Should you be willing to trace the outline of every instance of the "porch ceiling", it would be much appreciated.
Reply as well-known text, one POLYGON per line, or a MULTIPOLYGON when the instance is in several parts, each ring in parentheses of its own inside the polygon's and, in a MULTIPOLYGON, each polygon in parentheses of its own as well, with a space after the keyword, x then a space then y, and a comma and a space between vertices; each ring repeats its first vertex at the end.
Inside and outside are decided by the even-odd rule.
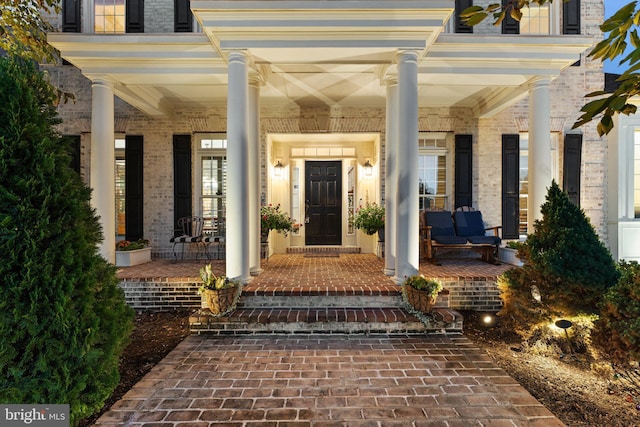
POLYGON ((325 1, 312 0, 292 1, 191 1, 191 7, 204 33, 99 35, 93 34, 49 33, 49 42, 60 51, 63 57, 76 66, 89 78, 104 76, 114 81, 116 95, 147 114, 171 116, 177 108, 226 105, 227 77, 226 50, 245 49, 252 59, 254 69, 265 82, 260 93, 262 105, 341 106, 385 106, 384 80, 395 75, 394 57, 399 50, 408 49, 419 51, 419 104, 423 107, 470 107, 477 117, 491 115, 526 95, 528 83, 537 76, 556 77, 561 70, 579 59, 579 54, 592 45, 592 38, 576 36, 495 36, 444 34, 442 30, 453 12, 452 2, 442 0, 369 0, 325 1))

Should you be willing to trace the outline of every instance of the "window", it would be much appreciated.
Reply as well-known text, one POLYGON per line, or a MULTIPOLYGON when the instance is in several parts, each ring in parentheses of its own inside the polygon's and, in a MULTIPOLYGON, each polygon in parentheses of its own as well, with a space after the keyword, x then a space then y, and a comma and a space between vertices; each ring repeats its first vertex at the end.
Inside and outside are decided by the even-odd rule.
POLYGON ((115 138, 115 186, 116 232, 117 236, 126 236, 126 231, 125 208, 126 204, 126 178, 125 169, 126 165, 125 156, 125 150, 126 144, 124 138, 115 138))
POLYGON ((449 205, 447 191, 447 154, 446 133, 421 133, 418 140, 420 150, 418 162, 419 184, 419 206, 420 210, 437 208, 440 209, 449 209, 449 205))
POLYGON ((196 193, 198 200, 197 206, 198 214, 205 219, 205 229, 210 230, 215 234, 224 234, 224 227, 226 215, 226 195, 227 167, 226 150, 227 146, 226 135, 218 135, 204 134, 197 138, 198 156, 197 164, 196 193))
MULTIPOLYGON (((520 145, 519 168, 519 234, 521 238, 526 238, 527 234, 528 210, 528 132, 522 132, 519 137, 520 145)), ((559 133, 553 131, 550 136, 551 149, 550 170, 552 179, 558 182, 558 159, 557 152, 559 133)))
POLYGON ((96 0, 94 6, 94 29, 95 33, 125 33, 126 12, 125 11, 125 0, 96 0))
POLYGON ((525 7, 521 9, 522 15, 520 22, 520 34, 550 34, 550 26, 549 3, 541 6, 534 4, 530 4, 529 7, 525 7))

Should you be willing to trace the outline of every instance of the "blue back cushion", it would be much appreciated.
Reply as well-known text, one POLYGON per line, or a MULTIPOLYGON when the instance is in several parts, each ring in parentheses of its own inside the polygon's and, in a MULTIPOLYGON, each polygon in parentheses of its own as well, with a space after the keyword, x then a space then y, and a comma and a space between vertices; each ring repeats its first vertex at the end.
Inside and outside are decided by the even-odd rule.
POLYGON ((455 229, 458 236, 483 236, 486 234, 481 212, 479 211, 456 211, 454 214, 455 229))
POLYGON ((432 239, 441 236, 455 236, 455 231, 450 211, 424 211, 425 226, 432 226, 431 233, 432 239))

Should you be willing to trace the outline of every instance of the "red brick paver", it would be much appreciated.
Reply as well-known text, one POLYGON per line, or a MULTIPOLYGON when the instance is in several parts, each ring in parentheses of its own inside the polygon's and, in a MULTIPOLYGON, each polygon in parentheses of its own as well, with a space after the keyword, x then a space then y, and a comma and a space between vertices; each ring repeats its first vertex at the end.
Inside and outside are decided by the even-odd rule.
POLYGON ((116 404, 97 421, 96 426, 207 426, 214 425, 235 426, 370 426, 478 426, 485 425, 525 426, 530 425, 559 426, 564 425, 503 371, 492 364, 489 357, 462 336, 409 336, 315 335, 253 336, 234 337, 189 336, 116 404))

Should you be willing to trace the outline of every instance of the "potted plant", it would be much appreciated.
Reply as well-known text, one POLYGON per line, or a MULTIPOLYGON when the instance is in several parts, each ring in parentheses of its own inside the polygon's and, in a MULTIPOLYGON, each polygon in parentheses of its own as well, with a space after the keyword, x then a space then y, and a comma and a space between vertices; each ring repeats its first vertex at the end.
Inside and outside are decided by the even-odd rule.
POLYGON ((294 220, 289 217, 289 215, 281 211, 279 204, 275 206, 270 204, 267 206, 261 206, 260 210, 261 220, 261 242, 266 244, 270 230, 274 230, 287 236, 289 232, 295 231, 300 226, 295 224, 294 220))
POLYGON ((211 264, 207 264, 206 266, 200 269, 200 275, 202 282, 198 290, 198 292, 202 297, 212 314, 217 315, 222 315, 232 311, 235 307, 241 291, 241 287, 239 282, 231 280, 225 276, 217 276, 212 272, 211 264))
POLYGON ((380 233, 380 230, 384 230, 385 218, 385 207, 373 203, 357 209, 354 218, 354 225, 357 229, 361 229, 366 235, 372 235, 379 231, 380 240, 384 240, 384 232, 380 233))
POLYGON ((414 276, 407 277, 403 283, 403 293, 405 296, 407 303, 416 309, 422 312, 429 312, 435 303, 438 293, 443 290, 443 285, 438 279, 429 278, 429 279, 422 275, 412 275, 414 276))
POLYGON ((151 249, 149 246, 149 240, 142 238, 135 241, 123 240, 116 242, 116 266, 121 267, 128 267, 152 261, 151 260, 151 249))

